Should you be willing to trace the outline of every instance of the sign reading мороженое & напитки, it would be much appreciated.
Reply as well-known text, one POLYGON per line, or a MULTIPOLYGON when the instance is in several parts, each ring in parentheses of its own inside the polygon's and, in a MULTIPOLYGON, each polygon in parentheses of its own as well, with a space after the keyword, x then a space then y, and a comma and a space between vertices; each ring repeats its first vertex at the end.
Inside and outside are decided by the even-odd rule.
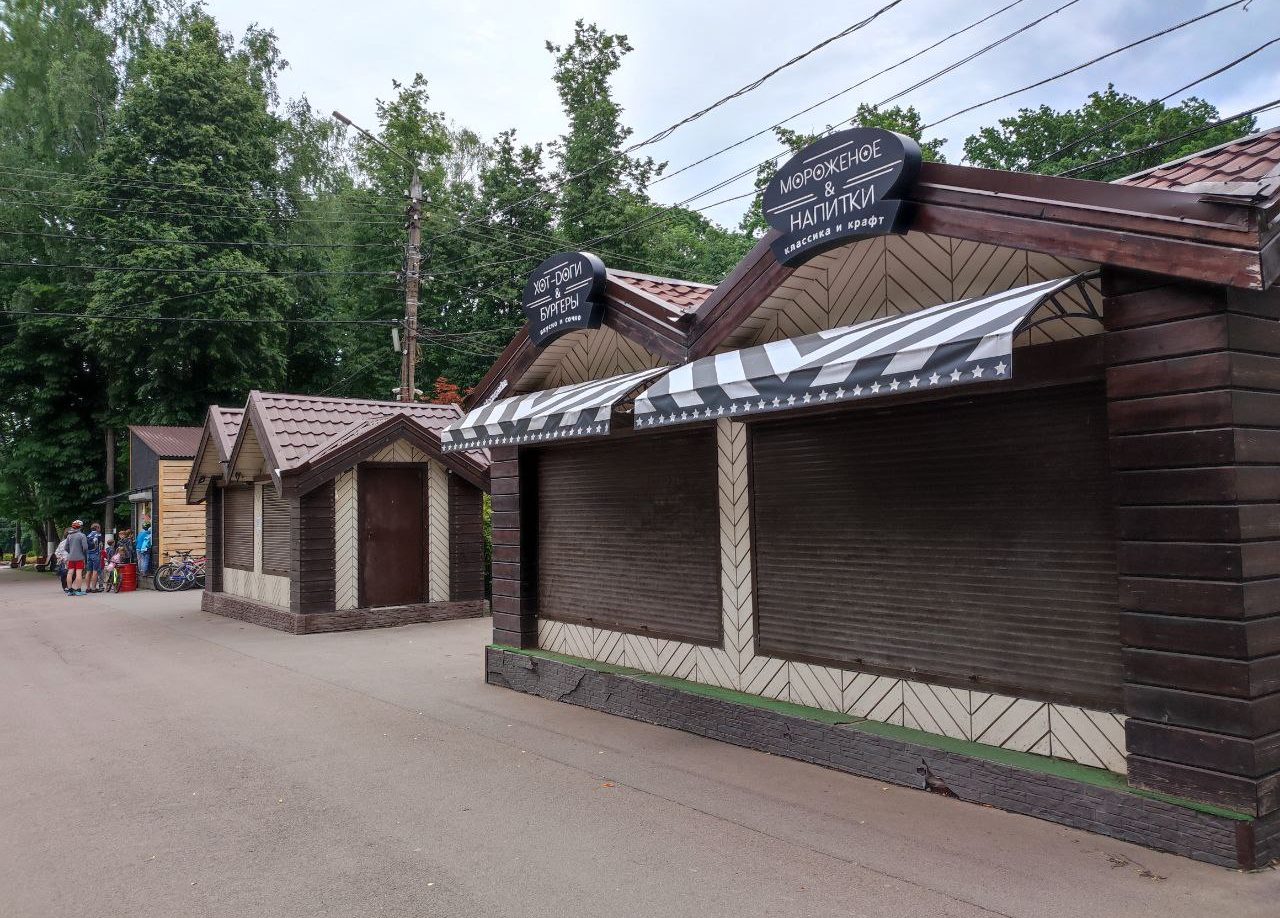
POLYGON ((797 264, 848 239, 905 231, 911 208, 897 196, 916 179, 921 159, 920 147, 911 138, 878 128, 852 128, 820 139, 803 148, 778 170, 764 191, 762 206, 766 220, 783 235, 771 245, 776 258, 784 264, 797 264))

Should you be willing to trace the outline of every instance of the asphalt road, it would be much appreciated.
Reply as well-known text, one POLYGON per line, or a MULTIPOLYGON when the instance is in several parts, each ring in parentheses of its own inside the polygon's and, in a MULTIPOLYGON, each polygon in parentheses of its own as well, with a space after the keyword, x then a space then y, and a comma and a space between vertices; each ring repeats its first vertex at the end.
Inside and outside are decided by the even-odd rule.
POLYGON ((1280 871, 1243 875, 990 809, 874 782, 482 684, 486 620, 329 635, 292 636, 202 613, 195 594, 65 598, 48 577, 0 569, 0 914, 3 918, 262 916, 787 916, 1153 916, 1268 916, 1280 914, 1280 871))

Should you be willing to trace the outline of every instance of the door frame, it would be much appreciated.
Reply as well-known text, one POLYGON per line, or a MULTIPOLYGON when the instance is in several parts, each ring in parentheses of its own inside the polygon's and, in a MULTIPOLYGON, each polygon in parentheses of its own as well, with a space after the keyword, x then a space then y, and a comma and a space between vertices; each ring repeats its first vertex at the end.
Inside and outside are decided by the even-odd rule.
POLYGON ((413 604, 429 603, 430 580, 429 563, 430 541, 427 530, 429 493, 427 482, 427 469, 425 463, 415 462, 361 462, 355 468, 356 481, 357 581, 357 606, 362 609, 370 607, 366 601, 364 577, 366 550, 364 537, 365 505, 363 498, 362 478, 365 469, 411 468, 418 471, 422 497, 419 507, 422 542, 420 582, 421 586, 419 597, 413 604))

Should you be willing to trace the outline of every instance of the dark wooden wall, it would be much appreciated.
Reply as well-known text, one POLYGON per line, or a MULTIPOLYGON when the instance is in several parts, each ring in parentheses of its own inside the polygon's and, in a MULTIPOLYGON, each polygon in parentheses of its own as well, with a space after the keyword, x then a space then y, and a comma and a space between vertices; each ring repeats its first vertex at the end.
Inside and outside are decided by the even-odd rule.
POLYGON ((206 589, 212 592, 221 592, 223 588, 222 527, 222 488, 212 483, 208 488, 205 502, 206 536, 205 552, 206 556, 206 589))
POLYGON ((129 437, 129 486, 131 490, 152 487, 158 485, 158 473, 159 461, 157 456, 136 434, 131 431, 129 437))
POLYGON ((493 639, 495 643, 524 648, 537 646, 537 623, 533 590, 532 537, 522 540, 521 521, 521 504, 534 498, 529 488, 521 489, 520 461, 515 447, 502 447, 491 450, 491 515, 493 548, 492 571, 493 639))
POLYGON ((1111 455, 1117 483, 1117 524, 1130 783, 1264 815, 1280 808, 1280 321, 1280 302, 1275 295, 1251 295, 1108 268, 1104 275, 1111 455))
POLYGON ((290 528, 293 535, 290 547, 290 611, 296 613, 321 613, 334 611, 336 606, 335 563, 335 491, 333 479, 304 494, 289 498, 290 528))
POLYGON ((450 601, 481 600, 485 599, 485 564, 483 540, 483 492, 456 474, 449 473, 449 495, 450 601))

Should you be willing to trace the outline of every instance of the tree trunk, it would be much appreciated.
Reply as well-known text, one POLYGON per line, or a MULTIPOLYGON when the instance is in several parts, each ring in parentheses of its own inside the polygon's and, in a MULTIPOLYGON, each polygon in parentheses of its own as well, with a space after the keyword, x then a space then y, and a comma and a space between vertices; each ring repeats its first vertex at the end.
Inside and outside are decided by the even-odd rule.
POLYGON ((105 444, 106 450, 105 471, 106 491, 107 495, 104 510, 103 533, 109 533, 114 531, 114 508, 115 502, 112 496, 115 492, 115 476, 116 438, 114 429, 109 426, 105 430, 105 444))

